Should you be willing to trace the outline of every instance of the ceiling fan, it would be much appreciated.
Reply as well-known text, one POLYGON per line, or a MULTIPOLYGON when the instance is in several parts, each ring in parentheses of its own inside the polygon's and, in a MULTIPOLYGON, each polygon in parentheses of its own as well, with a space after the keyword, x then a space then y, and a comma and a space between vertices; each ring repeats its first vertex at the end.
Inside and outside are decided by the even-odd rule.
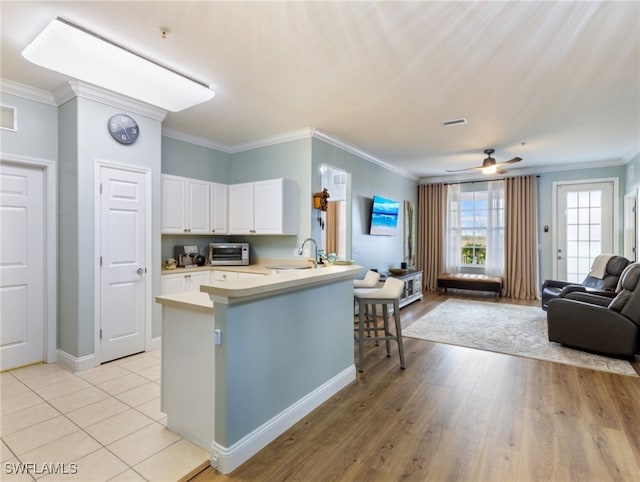
POLYGON ((490 156, 496 151, 493 149, 487 149, 483 151, 488 157, 483 160, 482 166, 461 169, 453 170, 447 170, 447 172, 458 172, 476 169, 480 169, 485 174, 491 174, 495 173, 502 174, 506 172, 501 169, 501 166, 518 162, 522 160, 520 157, 515 157, 511 160, 499 163, 496 162, 495 158, 490 156))

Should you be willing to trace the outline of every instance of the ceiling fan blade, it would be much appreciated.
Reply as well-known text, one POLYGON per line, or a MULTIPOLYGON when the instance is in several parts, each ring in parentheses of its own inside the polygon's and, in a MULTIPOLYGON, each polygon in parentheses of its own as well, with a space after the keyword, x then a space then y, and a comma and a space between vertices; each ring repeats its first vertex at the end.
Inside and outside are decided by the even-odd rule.
POLYGON ((507 172, 499 168, 496 168, 496 173, 501 175, 506 173, 507 172))
POLYGON ((500 163, 497 164, 500 165, 501 165, 514 163, 522 161, 522 158, 518 157, 514 157, 513 159, 500 163))
POLYGON ((472 170, 477 169, 482 169, 482 167, 471 167, 467 168, 452 170, 446 170, 446 172, 459 172, 472 170))

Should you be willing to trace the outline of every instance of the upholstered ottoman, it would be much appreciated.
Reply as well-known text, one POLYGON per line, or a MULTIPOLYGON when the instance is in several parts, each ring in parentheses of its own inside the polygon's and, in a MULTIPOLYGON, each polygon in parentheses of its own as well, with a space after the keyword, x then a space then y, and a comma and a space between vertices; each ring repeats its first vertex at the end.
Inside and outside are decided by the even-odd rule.
POLYGON ((496 277, 479 274, 453 273, 442 273, 437 280, 437 284, 440 294, 446 293, 448 288, 482 291, 487 291, 494 292, 496 300, 502 293, 503 281, 501 277, 496 277))

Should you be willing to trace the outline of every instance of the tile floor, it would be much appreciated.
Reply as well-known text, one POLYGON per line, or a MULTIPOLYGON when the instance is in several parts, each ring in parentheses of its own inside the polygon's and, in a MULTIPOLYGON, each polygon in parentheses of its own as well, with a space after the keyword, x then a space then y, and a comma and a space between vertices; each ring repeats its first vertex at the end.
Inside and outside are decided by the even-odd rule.
POLYGON ((0 413, 1 463, 0 480, 50 481, 61 480, 83 481, 175 481, 193 475, 208 464, 210 454, 166 429, 166 416, 160 410, 160 350, 155 350, 114 361, 95 368, 74 374, 56 364, 40 364, 0 373, 1 408, 0 413))

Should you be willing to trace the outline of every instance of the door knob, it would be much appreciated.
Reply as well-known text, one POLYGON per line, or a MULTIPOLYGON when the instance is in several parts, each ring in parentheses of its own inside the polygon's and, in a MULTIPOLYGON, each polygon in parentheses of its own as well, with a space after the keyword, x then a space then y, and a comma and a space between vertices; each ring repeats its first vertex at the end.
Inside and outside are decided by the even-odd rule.
POLYGON ((143 268, 138 268, 136 271, 137 274, 142 275, 144 272, 143 268))

